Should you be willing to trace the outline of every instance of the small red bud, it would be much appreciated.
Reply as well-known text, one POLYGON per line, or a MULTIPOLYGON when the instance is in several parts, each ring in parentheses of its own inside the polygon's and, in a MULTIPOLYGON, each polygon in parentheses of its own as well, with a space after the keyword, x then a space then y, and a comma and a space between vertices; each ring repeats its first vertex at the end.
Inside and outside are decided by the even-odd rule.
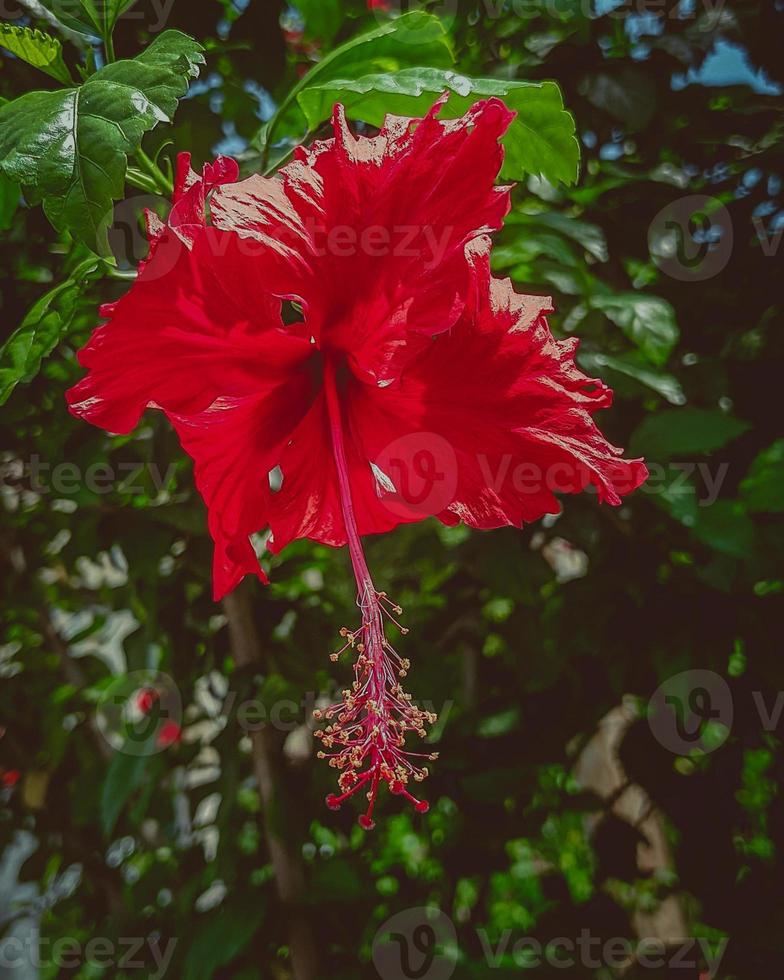
POLYGON ((158 700, 158 692, 153 688, 148 687, 138 691, 136 698, 136 705, 139 711, 146 715, 150 712, 154 703, 158 700))
POLYGON ((181 734, 181 729, 179 725, 172 721, 167 721, 158 732, 156 740, 157 744, 160 748, 166 748, 179 741, 181 734))

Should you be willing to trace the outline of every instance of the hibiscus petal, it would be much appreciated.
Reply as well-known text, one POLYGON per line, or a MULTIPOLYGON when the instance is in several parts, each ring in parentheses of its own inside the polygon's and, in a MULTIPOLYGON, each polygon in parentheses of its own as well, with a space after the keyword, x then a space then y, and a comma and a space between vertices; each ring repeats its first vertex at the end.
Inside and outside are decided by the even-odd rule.
POLYGON ((212 214, 215 225, 257 239, 269 250, 270 287, 280 295, 299 297, 304 304, 309 331, 322 347, 344 351, 359 378, 388 380, 392 361, 399 369, 401 352, 416 353, 410 334, 413 330, 429 337, 452 328, 463 310, 467 280, 465 248, 474 238, 500 227, 509 206, 509 189, 493 186, 504 156, 499 141, 514 115, 496 98, 475 104, 461 119, 438 120, 441 99, 423 120, 390 116, 376 137, 354 137, 348 129, 342 107, 336 106, 333 121, 334 139, 316 142, 309 149, 299 148, 293 161, 272 178, 254 177, 218 188, 212 198, 212 214))
POLYGON ((206 204, 208 193, 221 184, 236 181, 239 176, 239 167, 236 161, 228 157, 218 156, 213 164, 205 164, 200 177, 191 168, 191 153, 182 153, 178 155, 172 207, 168 220, 168 224, 186 245, 191 245, 198 230, 206 225, 206 204))
POLYGON ((264 258, 266 269, 270 279, 266 286, 278 294, 299 298, 306 303, 318 294, 318 259, 315 230, 323 221, 322 205, 323 185, 318 174, 296 161, 271 178, 254 175, 236 184, 229 184, 216 191, 211 201, 211 215, 214 226, 237 234, 241 239, 258 241, 261 246, 258 254, 264 258))
POLYGON ((209 530, 215 544, 213 568, 213 588, 216 601, 232 590, 246 574, 254 574, 266 583, 266 576, 260 567, 248 536, 267 526, 271 497, 269 474, 279 457, 284 443, 306 409, 310 391, 309 379, 302 372, 283 383, 264 385, 257 393, 238 398, 220 398, 203 412, 188 416, 168 413, 184 448, 194 460, 196 484, 207 505, 209 530))
POLYGON ((337 546, 346 542, 324 395, 322 391, 293 432, 283 452, 279 463, 283 482, 271 498, 269 522, 271 535, 268 545, 272 551, 279 552, 291 541, 300 538, 310 538, 337 546))
POLYGON ((259 381, 279 377, 303 362, 312 353, 309 343, 281 326, 281 300, 264 291, 247 266, 252 259, 238 255, 236 236, 203 227, 193 238, 189 249, 171 230, 162 233, 153 254, 129 292, 119 302, 104 310, 110 317, 109 322, 97 328, 79 356, 89 373, 66 394, 72 413, 112 432, 126 433, 134 428, 145 408, 152 405, 183 414, 205 410, 218 396, 241 396, 258 390, 259 381))
MULTIPOLYGON (((272 535, 268 543, 270 550, 278 553, 293 540, 306 538, 337 547, 345 545, 347 540, 325 397, 322 391, 294 431, 280 458, 280 467, 283 477, 280 489, 272 495, 269 512, 269 523, 272 535)), ((361 451, 350 430, 344 430, 344 436, 352 499, 360 534, 378 533, 393 529, 401 519, 380 499, 372 469, 361 451)))
POLYGON ((150 216, 151 254, 130 291, 118 302, 102 309, 110 321, 97 329, 79 356, 89 373, 67 394, 72 413, 114 432, 130 432, 146 407, 164 408, 195 464, 196 483, 208 507, 210 532, 215 542, 213 579, 216 599, 233 589, 246 573, 265 579, 248 536, 267 525, 270 472, 313 397, 314 377, 309 365, 314 348, 297 327, 283 327, 280 297, 263 288, 263 260, 236 235, 206 226, 206 195, 220 181, 237 178, 236 163, 220 158, 199 177, 190 169, 188 154, 179 158, 173 207, 167 226, 150 216))
POLYGON ((610 405, 611 393, 601 382, 587 378, 574 363, 575 342, 554 340, 545 320, 552 307, 548 297, 516 295, 509 281, 490 277, 488 239, 471 248, 477 290, 469 307, 452 333, 435 338, 428 350, 409 363, 400 383, 384 389, 355 385, 351 393, 351 424, 369 461, 388 475, 396 491, 387 495, 388 504, 401 520, 417 520, 432 513, 448 524, 457 518, 474 527, 489 528, 510 524, 518 526, 560 509, 555 493, 576 493, 593 484, 600 499, 614 504, 645 480, 648 471, 640 460, 620 460, 621 451, 608 443, 592 419, 592 412, 610 405))
MULTIPOLYGON (((195 238, 207 224, 206 206, 208 194, 223 182, 236 181, 239 175, 239 167, 236 161, 228 157, 218 156, 213 164, 204 164, 201 176, 191 169, 191 153, 183 152, 178 155, 174 183, 172 205, 166 223, 151 209, 145 209, 147 237, 150 245, 148 258, 139 263, 138 274, 141 274, 147 264, 152 258, 158 246, 165 238, 165 232, 172 231, 185 246, 192 247, 195 238)), ((104 315, 109 316, 115 304, 106 304, 104 315)))

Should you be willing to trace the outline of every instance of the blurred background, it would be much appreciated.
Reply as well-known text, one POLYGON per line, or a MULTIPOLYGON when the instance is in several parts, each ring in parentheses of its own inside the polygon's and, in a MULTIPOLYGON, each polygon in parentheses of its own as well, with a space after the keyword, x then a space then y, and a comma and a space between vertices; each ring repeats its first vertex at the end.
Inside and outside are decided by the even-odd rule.
MULTIPOLYGON (((0 645, 0 978, 66 977, 289 978, 491 978, 571 972, 576 977, 758 978, 772 975, 784 955, 783 673, 784 440, 781 425, 783 3, 779 0, 597 0, 394 2, 180 0, 134 5, 118 23, 117 55, 130 54, 164 26, 183 29, 208 45, 207 65, 165 136, 200 163, 218 152, 236 155, 246 173, 259 168, 257 132, 295 81, 339 44, 407 9, 428 9, 443 18, 464 74, 559 82, 583 149, 581 177, 571 190, 533 179, 516 187, 513 210, 496 241, 495 267, 522 291, 554 294, 553 331, 581 337, 580 364, 615 387, 616 403, 599 421, 612 441, 649 460, 652 480, 618 509, 599 507, 592 496, 565 498, 560 516, 524 529, 476 533, 427 521, 367 542, 376 581, 405 606, 411 693, 440 714, 429 742, 441 755, 424 787, 432 809, 424 817, 386 797, 374 833, 363 833, 350 806, 334 814, 323 805, 334 774, 315 758, 310 713, 350 671, 327 660, 338 630, 351 616, 355 592, 346 553, 300 542, 266 564, 273 584, 245 586, 222 607, 210 599, 211 545, 189 462, 163 419, 153 412, 132 436, 112 438, 68 416, 63 393, 81 374, 74 355, 95 324, 97 305, 122 294, 127 283, 104 281, 69 299, 74 313, 68 337, 30 387, 17 389, 3 409, 0 460, 2 599, 0 645)), ((8 335, 69 262, 38 209, 19 208, 0 184, 0 331, 8 335)), ((118 208, 112 242, 122 269, 145 255, 137 216, 157 201, 134 191, 118 208)), ((0 96, 42 86, 32 68, 0 54, 0 96)), ((5 3, 0 17, 30 15, 29 5, 5 3)))

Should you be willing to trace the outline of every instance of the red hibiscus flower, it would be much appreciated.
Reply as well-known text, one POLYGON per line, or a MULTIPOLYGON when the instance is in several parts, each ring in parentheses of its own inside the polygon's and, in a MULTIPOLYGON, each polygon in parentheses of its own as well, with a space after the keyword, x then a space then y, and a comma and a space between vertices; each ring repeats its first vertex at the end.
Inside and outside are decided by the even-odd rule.
POLYGON ((3 772, 0 781, 5 788, 13 788, 18 782, 21 775, 18 770, 8 770, 3 772))
POLYGON ((516 295, 509 281, 491 277, 489 237, 509 210, 509 188, 494 186, 503 159, 499 141, 514 115, 492 98, 453 121, 437 118, 443 99, 421 121, 390 116, 376 137, 354 137, 336 105, 333 138, 296 151, 293 161, 272 178, 253 176, 239 182, 237 164, 221 157, 198 178, 182 155, 169 222, 150 221, 151 253, 128 295, 102 312, 107 319, 79 355, 89 374, 68 393, 71 412, 115 433, 128 433, 148 406, 164 410, 194 462, 196 483, 207 505, 214 546, 214 593, 218 600, 250 573, 266 581, 248 536, 268 526, 272 552, 300 537, 350 549, 362 619, 357 630, 343 630, 345 646, 357 652, 353 685, 324 715, 329 724, 317 734, 339 776, 340 794, 327 799, 332 807, 363 788, 371 801, 360 822, 369 828, 380 782, 425 810, 407 788, 428 772, 403 745, 407 731, 422 735, 434 716, 413 706, 399 683, 409 667, 385 637, 385 619, 395 623, 400 609, 373 585, 359 538, 433 515, 445 523, 484 528, 523 524, 560 509, 555 493, 574 493, 593 485, 600 500, 614 504, 646 478, 642 461, 624 461, 597 429, 591 413, 610 404, 611 392, 574 365, 575 340, 555 341, 547 325, 549 297, 516 295))
POLYGON ((146 715, 150 713, 153 707, 159 699, 159 693, 153 688, 147 687, 139 690, 136 695, 136 707, 142 714, 146 715))
POLYGON ((172 745, 178 743, 181 737, 181 728, 176 722, 169 720, 162 725, 156 737, 156 743, 159 748, 167 748, 172 745))

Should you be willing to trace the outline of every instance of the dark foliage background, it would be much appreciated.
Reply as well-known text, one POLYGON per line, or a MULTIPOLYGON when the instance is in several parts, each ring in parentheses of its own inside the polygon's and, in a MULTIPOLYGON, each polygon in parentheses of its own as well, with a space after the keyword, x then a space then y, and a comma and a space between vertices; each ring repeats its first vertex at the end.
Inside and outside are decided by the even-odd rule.
MULTIPOLYGON (((782 7, 772 2, 612 4, 561 2, 419 4, 441 15, 453 38, 459 71, 474 75, 559 81, 582 143, 582 176, 574 189, 530 179, 515 189, 515 208, 497 242, 496 268, 524 291, 554 292, 554 330, 581 336, 581 363, 616 387, 616 404, 601 423, 612 439, 653 463, 652 483, 615 511, 587 497, 566 499, 561 517, 544 525, 479 534, 426 522, 367 543, 377 580, 406 607, 412 691, 442 713, 432 739, 441 754, 426 785, 432 811, 423 818, 387 799, 371 836, 356 827, 354 812, 330 813, 322 804, 333 774, 314 759, 308 711, 336 673, 326 657, 354 602, 347 555, 301 542, 270 562, 272 586, 246 589, 228 610, 210 601, 210 542, 188 462, 157 412, 131 437, 112 438, 69 417, 62 393, 80 374, 74 355, 95 323, 97 305, 128 288, 122 280, 102 279, 74 298, 76 313, 64 339, 28 387, 18 387, 2 411, 2 604, 0 716, 0 911, 7 935, 44 937, 41 970, 0 966, 0 976, 154 976, 147 946, 141 968, 54 963, 53 940, 159 936, 178 940, 167 975, 186 979, 292 977, 293 943, 313 950, 317 977, 415 976, 372 963, 381 925, 400 912, 405 933, 436 907, 454 925, 457 962, 439 956, 427 977, 518 976, 517 938, 620 938, 661 937, 694 965, 631 966, 625 976, 706 976, 710 967, 696 939, 724 949, 714 976, 771 977, 784 953, 781 653, 784 441, 781 430, 781 330, 782 7), (163 751, 137 756, 114 751, 98 729, 108 703, 145 669, 165 673, 183 698, 182 738, 163 751), (69 486, 31 485, 33 463, 146 467, 141 475, 97 494, 77 478, 69 486), (287 723, 269 726, 259 740, 271 769, 271 794, 260 799, 251 746, 226 693, 259 701, 287 723), (662 683, 705 723, 691 747, 680 744, 671 712, 648 717, 662 683), (251 610, 261 660, 243 665, 231 627, 251 610), (688 221, 690 195, 708 195, 710 217, 688 221), (293 908, 280 899, 281 872, 293 881, 293 908)), ((246 172, 260 165, 255 136, 263 119, 313 61, 389 15, 360 3, 177 2, 168 22, 207 43, 207 65, 169 128, 150 134, 148 152, 169 139, 202 162, 219 149, 239 154, 246 172)), ((65 236, 58 242, 39 208, 21 207, 4 185, 0 190, 1 321, 5 336, 79 258, 65 236)), ((147 197, 129 187, 115 246, 126 269, 144 254, 134 219, 147 197)), ((0 94, 8 97, 49 82, 22 62, 0 54, 0 94)), ((132 56, 149 36, 150 21, 122 18, 115 37, 118 56, 132 56)), ((613 964, 584 957, 570 966, 574 977, 616 976, 613 964)), ((562 969, 540 961, 530 973, 545 977, 562 969)))

